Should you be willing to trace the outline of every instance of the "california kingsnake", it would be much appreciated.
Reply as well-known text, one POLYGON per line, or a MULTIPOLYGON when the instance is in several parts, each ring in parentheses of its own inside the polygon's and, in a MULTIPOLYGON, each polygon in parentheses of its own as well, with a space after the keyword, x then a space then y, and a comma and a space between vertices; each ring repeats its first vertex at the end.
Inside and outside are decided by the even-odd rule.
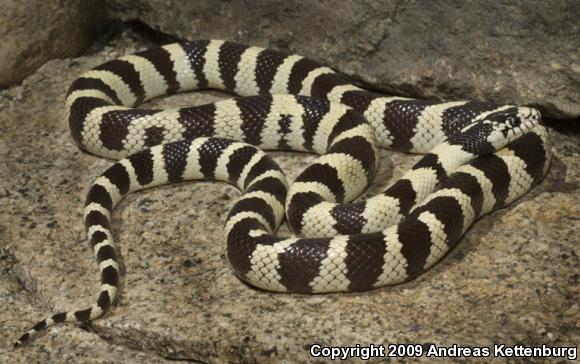
POLYGON ((74 140, 85 150, 98 155, 120 159, 94 181, 85 204, 85 227, 101 273, 101 290, 96 303, 86 309, 55 314, 35 325, 14 344, 26 343, 32 335, 56 323, 68 321, 88 322, 106 313, 116 297, 120 273, 110 227, 112 209, 127 193, 168 183, 196 179, 229 181, 245 192, 228 214, 225 226, 228 259, 236 274, 249 284, 272 291, 305 292, 362 291, 415 278, 442 258, 457 242, 476 219, 519 198, 544 177, 551 158, 548 134, 536 109, 480 102, 440 102, 386 96, 359 89, 331 69, 306 58, 228 42, 214 40, 176 43, 107 62, 79 76, 70 87, 66 100, 66 112, 74 140), (364 202, 348 203, 363 191, 374 175, 377 164, 377 146, 403 151, 428 153, 402 178, 381 194, 364 202), (135 105, 164 94, 207 88, 227 91, 244 97, 191 108, 172 110, 133 109, 135 105), (257 148, 315 152, 322 156, 296 179, 288 191, 284 175, 274 162, 257 148), (309 237, 282 239, 273 235, 284 218, 284 209, 293 230, 309 237))

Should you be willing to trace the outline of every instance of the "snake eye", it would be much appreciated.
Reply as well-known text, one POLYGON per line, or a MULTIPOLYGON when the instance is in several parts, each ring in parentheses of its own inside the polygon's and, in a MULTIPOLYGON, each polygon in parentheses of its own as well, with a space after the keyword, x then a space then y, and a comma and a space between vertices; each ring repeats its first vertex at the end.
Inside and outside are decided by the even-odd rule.
POLYGON ((512 116, 511 116, 507 118, 507 123, 509 127, 516 127, 520 125, 520 119, 516 117, 512 116))

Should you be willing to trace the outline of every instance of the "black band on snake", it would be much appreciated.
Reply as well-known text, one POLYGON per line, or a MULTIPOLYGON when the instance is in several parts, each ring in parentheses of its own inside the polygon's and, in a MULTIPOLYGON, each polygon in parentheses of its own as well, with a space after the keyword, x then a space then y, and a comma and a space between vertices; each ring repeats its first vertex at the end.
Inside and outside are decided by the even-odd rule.
POLYGON ((540 113, 532 108, 469 101, 446 102, 390 97, 360 89, 331 69, 304 57, 222 41, 214 40, 172 44, 113 60, 83 74, 73 82, 66 97, 66 112, 73 138, 84 151, 119 160, 94 181, 86 200, 84 217, 88 240, 98 262, 102 286, 96 303, 84 309, 59 313, 39 322, 15 343, 20 346, 38 332, 63 321, 86 322, 99 317, 109 309, 116 298, 120 277, 111 228, 111 214, 116 204, 130 192, 174 182, 203 179, 230 182, 244 192, 229 213, 225 223, 227 257, 236 275, 247 283, 271 291, 312 293, 367 290, 413 279, 440 260, 458 241, 476 219, 519 198, 544 177, 551 158, 548 133, 540 123, 540 113), (366 188, 374 176, 378 161, 377 147, 426 154, 413 168, 384 192, 363 202, 350 202, 366 188), (136 105, 161 95, 200 89, 219 89, 242 97, 201 106, 171 110, 134 109, 136 105), (281 169, 261 149, 313 152, 321 156, 289 186, 281 169), (285 215, 297 238, 279 238, 274 235, 285 215))

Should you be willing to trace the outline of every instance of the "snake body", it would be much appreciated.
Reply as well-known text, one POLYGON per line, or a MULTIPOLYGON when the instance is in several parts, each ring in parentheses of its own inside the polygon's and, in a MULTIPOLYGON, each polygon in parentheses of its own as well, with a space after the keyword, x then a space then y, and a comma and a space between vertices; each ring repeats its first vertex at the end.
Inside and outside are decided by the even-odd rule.
POLYGON ((96 303, 86 309, 58 313, 38 323, 17 341, 18 346, 48 327, 64 321, 86 322, 99 317, 110 308, 117 294, 120 276, 111 227, 111 214, 116 204, 128 193, 168 183, 200 179, 227 181, 244 191, 229 213, 224 226, 228 259, 236 275, 253 286, 272 291, 309 293, 366 290, 413 279, 440 260, 458 241, 476 219, 519 198, 544 177, 551 159, 548 133, 540 123, 540 113, 530 108, 469 101, 445 102, 385 96, 359 88, 326 66, 304 57, 218 40, 175 43, 109 61, 79 76, 70 87, 66 100, 66 114, 74 140, 84 151, 119 160, 94 181, 86 199, 84 218, 88 238, 98 263, 101 276, 101 289, 96 303), (427 154, 386 191, 363 202, 350 202, 368 186, 377 169, 379 147, 427 154), (135 109, 136 105, 162 95, 207 88, 223 90, 243 97, 200 106, 171 110, 135 109), (321 154, 289 187, 282 171, 261 149, 295 150, 321 154), (293 231, 302 237, 278 238, 274 235, 285 215, 293 231))

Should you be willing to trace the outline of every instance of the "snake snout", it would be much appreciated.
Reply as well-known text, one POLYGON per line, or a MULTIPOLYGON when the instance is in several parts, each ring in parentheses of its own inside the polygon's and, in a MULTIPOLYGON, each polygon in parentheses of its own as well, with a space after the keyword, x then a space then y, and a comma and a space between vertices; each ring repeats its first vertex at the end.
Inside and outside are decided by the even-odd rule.
POLYGON ((522 135, 531 130, 540 123, 541 116, 539 111, 535 109, 527 107, 514 107, 498 112, 488 116, 488 120, 494 125, 494 129, 504 132, 502 133, 511 140, 522 135))
POLYGON ((526 107, 519 107, 517 116, 516 116, 520 123, 519 127, 523 132, 527 132, 535 127, 540 123, 541 119, 541 113, 537 109, 526 107))
POLYGON ((511 115, 507 116, 505 120, 505 135, 510 141, 528 132, 537 126, 541 120, 541 116, 539 111, 535 109, 527 107, 518 107, 513 111, 511 115))
POLYGON ((480 122, 475 124, 475 129, 480 124, 479 128, 485 137, 486 141, 494 146, 495 150, 502 148, 510 142, 535 128, 539 124, 541 117, 539 111, 533 108, 525 107, 510 106, 486 115, 480 122))

